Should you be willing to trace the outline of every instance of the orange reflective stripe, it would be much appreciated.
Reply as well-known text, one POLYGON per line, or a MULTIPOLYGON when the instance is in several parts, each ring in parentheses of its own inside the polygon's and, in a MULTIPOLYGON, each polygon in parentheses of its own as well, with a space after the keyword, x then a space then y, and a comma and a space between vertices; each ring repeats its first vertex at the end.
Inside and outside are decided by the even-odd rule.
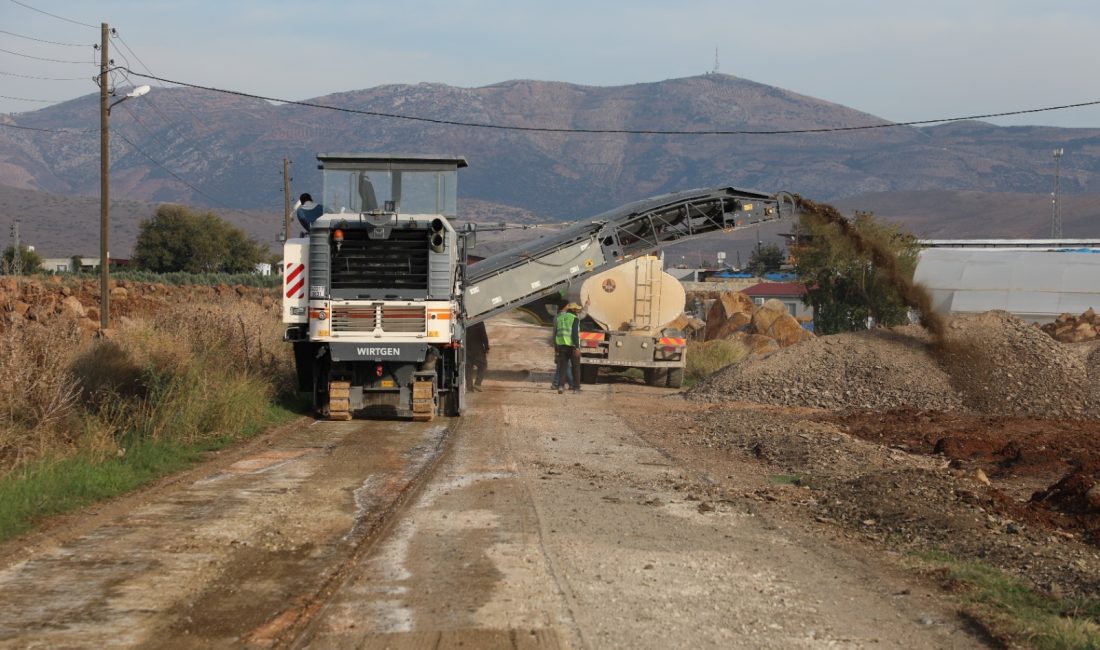
POLYGON ((672 346, 684 346, 686 343, 686 339, 677 337, 663 337, 658 340, 659 344, 663 345, 672 346))

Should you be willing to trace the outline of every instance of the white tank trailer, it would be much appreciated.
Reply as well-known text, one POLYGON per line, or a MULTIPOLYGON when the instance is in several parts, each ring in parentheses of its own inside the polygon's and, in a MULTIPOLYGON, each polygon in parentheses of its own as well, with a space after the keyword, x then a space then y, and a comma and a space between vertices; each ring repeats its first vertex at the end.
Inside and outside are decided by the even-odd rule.
POLYGON ((588 318, 582 323, 581 342, 582 382, 595 383, 600 367, 617 370, 633 367, 642 368, 647 384, 679 388, 682 384, 686 359, 686 338, 680 330, 668 326, 684 312, 686 293, 680 282, 662 270, 662 259, 647 255, 605 271, 591 275, 569 293, 574 302, 587 305, 588 318))

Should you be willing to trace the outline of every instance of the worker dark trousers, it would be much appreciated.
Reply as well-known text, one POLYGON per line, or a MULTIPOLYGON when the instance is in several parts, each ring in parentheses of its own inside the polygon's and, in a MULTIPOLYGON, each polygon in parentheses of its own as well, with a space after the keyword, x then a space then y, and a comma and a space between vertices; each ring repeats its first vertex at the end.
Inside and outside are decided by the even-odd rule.
POLYGON ((466 361, 466 384, 468 389, 475 387, 480 387, 487 371, 487 355, 483 354, 479 355, 468 353, 466 361))
POLYGON ((564 387, 569 364, 572 360, 572 380, 574 389, 580 388, 580 368, 579 349, 575 347, 566 345, 555 345, 557 386, 560 388, 564 387))

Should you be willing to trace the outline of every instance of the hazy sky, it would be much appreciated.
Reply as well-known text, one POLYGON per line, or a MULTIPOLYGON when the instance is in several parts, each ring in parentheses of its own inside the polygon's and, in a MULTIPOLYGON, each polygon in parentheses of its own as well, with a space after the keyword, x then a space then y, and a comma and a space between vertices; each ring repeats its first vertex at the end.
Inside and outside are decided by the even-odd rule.
MULTIPOLYGON (((1100 3, 1090 0, 829 0, 777 0, 750 2, 708 0, 527 2, 523 0, 380 1, 178 0, 117 1, 19 0, 24 4, 86 25, 42 15, 11 0, 0 0, 0 49, 36 57, 87 63, 60 63, 0 52, 0 95, 48 103, 0 98, 0 112, 28 111, 97 91, 90 79, 96 72, 91 45, 99 41, 99 23, 109 23, 145 66, 115 41, 113 59, 164 77, 269 96, 298 99, 392 83, 436 82, 471 87, 520 78, 609 86, 696 75, 711 70, 718 47, 720 71, 844 105, 899 122, 1035 108, 1100 100, 1100 76, 1095 73, 1100 52, 1100 3), (20 37, 88 45, 79 47, 43 43, 20 37), (26 79, 15 75, 58 78, 76 81, 26 79)), ((997 123, 1100 127, 1100 106, 990 120, 997 123)))

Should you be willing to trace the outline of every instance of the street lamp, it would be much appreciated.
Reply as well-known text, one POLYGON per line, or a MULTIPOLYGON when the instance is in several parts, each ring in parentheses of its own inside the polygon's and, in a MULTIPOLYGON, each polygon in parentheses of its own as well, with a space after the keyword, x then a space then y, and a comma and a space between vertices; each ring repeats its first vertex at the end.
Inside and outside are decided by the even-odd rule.
POLYGON ((108 256, 109 232, 109 119, 110 109, 128 99, 145 95, 151 90, 149 85, 138 86, 122 97, 109 104, 109 81, 108 77, 110 61, 108 54, 109 30, 107 23, 101 23, 101 39, 99 84, 100 88, 101 173, 100 256, 100 324, 101 332, 109 328, 109 260, 108 256))

